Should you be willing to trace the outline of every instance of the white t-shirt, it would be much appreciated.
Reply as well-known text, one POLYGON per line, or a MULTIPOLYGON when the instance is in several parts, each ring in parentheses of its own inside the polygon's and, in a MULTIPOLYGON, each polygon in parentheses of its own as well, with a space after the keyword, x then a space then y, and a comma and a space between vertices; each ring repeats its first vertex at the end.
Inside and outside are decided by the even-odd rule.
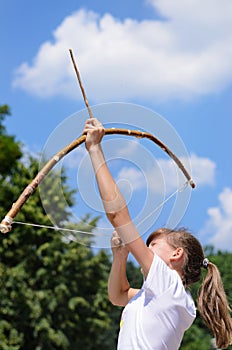
POLYGON ((123 311, 121 321, 121 327, 118 340, 118 350, 177 350, 181 343, 184 333, 192 324, 196 316, 196 309, 190 293, 186 291, 180 277, 176 271, 169 268, 163 260, 162 261, 156 253, 147 277, 140 291, 126 306, 123 311))

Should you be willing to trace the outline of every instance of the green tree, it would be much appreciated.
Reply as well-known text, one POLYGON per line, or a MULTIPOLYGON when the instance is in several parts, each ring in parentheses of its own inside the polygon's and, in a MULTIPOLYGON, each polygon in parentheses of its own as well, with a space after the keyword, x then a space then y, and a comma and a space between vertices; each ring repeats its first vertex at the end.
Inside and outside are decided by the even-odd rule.
POLYGON ((0 184, 1 186, 1 181, 5 176, 9 175, 16 164, 17 160, 21 158, 22 154, 19 143, 15 141, 15 137, 14 136, 10 136, 6 134, 6 129, 4 125, 4 121, 6 117, 10 115, 10 111, 9 106, 5 105, 0 105, 0 184))
MULTIPOLYGON (((113 309, 107 298, 107 279, 109 271, 110 261, 109 257, 104 250, 95 255, 90 247, 90 240, 82 236, 72 242, 66 234, 57 230, 50 230, 43 228, 13 224, 13 231, 5 235, 1 234, 0 257, 0 337, 1 350, 14 350, 21 349, 25 350, 76 349, 115 349, 115 341, 114 325, 110 316, 113 309)), ((0 206, 0 214, 2 218, 14 201, 38 171, 37 160, 29 156, 26 163, 19 160, 20 151, 16 158, 3 168, 1 175, 0 206)), ((44 225, 51 225, 50 221, 43 208, 38 191, 37 190, 23 207, 17 217, 17 221, 37 223, 44 225)), ((64 223, 69 221, 70 213, 66 207, 61 207, 56 195, 57 183, 61 179, 65 183, 66 179, 65 174, 61 173, 58 180, 56 174, 52 173, 47 184, 47 196, 57 210, 51 213, 56 215, 56 222, 64 223)), ((85 230, 96 227, 97 219, 87 215, 78 225, 69 223, 69 227, 85 230)), ((63 188, 69 205, 73 205, 74 201, 73 196, 74 192, 65 184, 63 188)), ((1 128, 7 138, 5 129, 1 128)))
MULTIPOLYGON (((103 343, 105 349, 113 349, 111 338, 109 334, 112 329, 112 322, 109 315, 112 308, 108 301, 107 294, 107 278, 109 270, 109 258, 106 253, 100 252, 94 255, 92 251, 87 244, 87 239, 79 238, 78 242, 70 240, 58 231, 50 231, 44 228, 32 228, 28 226, 13 225, 13 232, 1 237, 0 253, 1 259, 0 269, 1 273, 0 324, 0 339, 3 348, 8 349, 76 349, 80 348, 95 349, 102 349, 103 343)), ((37 191, 24 206, 18 216, 19 221, 38 222, 42 224, 49 224, 48 218, 44 214, 37 191)), ((5 192, 8 191, 10 200, 16 193, 16 189, 21 189, 25 187, 25 183, 35 166, 35 162, 30 162, 28 169, 20 163, 11 178, 11 183, 5 183, 5 192)), ((90 226, 94 227, 97 221, 89 219, 89 222, 85 222, 86 228, 90 226)), ((6 204, 1 190, 0 202, 6 204)), ((55 188, 56 177, 54 177, 53 182, 55 188)))

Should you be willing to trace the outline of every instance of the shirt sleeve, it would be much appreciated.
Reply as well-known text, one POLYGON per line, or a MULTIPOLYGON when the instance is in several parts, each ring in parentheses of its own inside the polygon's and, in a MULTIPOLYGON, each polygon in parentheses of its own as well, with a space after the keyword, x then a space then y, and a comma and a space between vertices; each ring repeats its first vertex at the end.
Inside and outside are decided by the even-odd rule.
POLYGON ((166 291, 172 286, 180 283, 182 284, 180 277, 176 271, 169 268, 165 262, 156 254, 154 254, 154 257, 149 272, 145 281, 143 285, 143 288, 148 291, 154 295, 158 297, 159 295, 164 293, 166 291))

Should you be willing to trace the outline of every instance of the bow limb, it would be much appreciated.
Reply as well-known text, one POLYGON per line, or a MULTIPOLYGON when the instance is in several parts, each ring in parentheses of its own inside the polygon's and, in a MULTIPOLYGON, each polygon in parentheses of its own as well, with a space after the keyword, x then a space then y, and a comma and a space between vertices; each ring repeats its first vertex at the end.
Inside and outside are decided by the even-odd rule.
MULTIPOLYGON (((66 155, 79 146, 85 141, 87 135, 83 135, 78 138, 62 149, 53 156, 44 166, 38 173, 32 181, 24 190, 17 200, 13 205, 0 224, 0 232, 5 233, 11 231, 11 225, 15 217, 26 202, 53 167, 66 155)), ((180 169, 183 173, 191 187, 194 189, 195 185, 190 175, 186 169, 183 164, 175 154, 161 141, 156 137, 150 133, 137 130, 131 130, 116 128, 105 129, 105 135, 119 134, 122 135, 131 136, 139 138, 146 138, 150 140, 156 144, 165 152, 170 156, 180 169)))
POLYGON ((192 179, 190 175, 183 164, 175 154, 160 140, 157 137, 150 133, 137 130, 129 130, 117 128, 117 129, 112 128, 110 129, 106 129, 105 132, 106 135, 115 134, 119 134, 137 137, 138 138, 146 138, 150 140, 156 144, 165 152, 170 156, 180 169, 183 173, 191 187, 195 189, 195 184, 192 179))
POLYGON ((84 101, 88 111, 90 119, 91 118, 93 118, 93 116, 88 100, 86 95, 85 90, 82 84, 80 73, 77 66, 72 50, 73 49, 69 49, 70 54, 74 69, 77 77, 82 94, 84 101))
POLYGON ((15 217, 18 213, 22 207, 33 193, 35 190, 43 180, 44 178, 50 171, 62 158, 80 145, 85 141, 86 135, 82 135, 82 136, 75 140, 55 154, 44 166, 38 173, 34 179, 31 182, 24 190, 13 205, 5 217, 0 224, 0 230, 2 233, 6 233, 10 231, 12 222, 15 217))

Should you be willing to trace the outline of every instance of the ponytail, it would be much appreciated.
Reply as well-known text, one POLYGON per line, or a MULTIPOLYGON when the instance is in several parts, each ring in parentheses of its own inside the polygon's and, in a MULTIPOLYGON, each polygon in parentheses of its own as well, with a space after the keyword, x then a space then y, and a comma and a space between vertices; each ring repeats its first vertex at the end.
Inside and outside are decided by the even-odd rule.
POLYGON ((223 349, 227 348, 228 346, 232 344, 232 320, 230 314, 230 309, 224 289, 222 281, 219 270, 217 269, 216 265, 204 258, 203 267, 206 268, 207 272, 206 276, 199 291, 197 302, 198 309, 201 315, 207 326, 211 331, 215 338, 217 347, 223 349))

